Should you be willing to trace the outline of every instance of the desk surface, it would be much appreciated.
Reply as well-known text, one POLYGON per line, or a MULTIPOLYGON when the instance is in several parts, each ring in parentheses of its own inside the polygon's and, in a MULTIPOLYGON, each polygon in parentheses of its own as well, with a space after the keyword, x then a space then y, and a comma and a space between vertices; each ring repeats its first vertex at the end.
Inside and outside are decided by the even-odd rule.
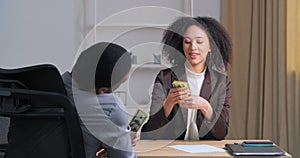
MULTIPOLYGON (((173 158, 183 158, 204 157, 216 157, 220 158, 224 157, 233 157, 227 152, 220 152, 200 153, 189 153, 171 148, 167 146, 176 145, 195 145, 204 144, 213 146, 221 148, 225 148, 225 144, 241 143, 244 140, 233 140, 211 141, 195 141, 171 140, 140 140, 135 148, 137 152, 138 158, 157 158, 161 157, 168 158, 172 157, 173 158)), ((280 156, 283 158, 289 158, 292 156, 287 153, 286 152, 286 156, 280 156)), ((262 156, 262 158, 266 158, 270 156, 262 156)), ((239 158, 242 158, 242 156, 239 156, 239 158)))

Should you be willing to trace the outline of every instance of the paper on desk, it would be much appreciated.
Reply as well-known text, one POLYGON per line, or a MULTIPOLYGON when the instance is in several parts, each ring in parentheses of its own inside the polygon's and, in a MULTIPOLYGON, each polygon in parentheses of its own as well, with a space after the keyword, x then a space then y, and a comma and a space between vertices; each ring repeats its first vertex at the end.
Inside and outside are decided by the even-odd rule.
POLYGON ((209 145, 202 144, 204 145, 178 145, 170 146, 168 147, 173 148, 179 150, 180 150, 191 153, 197 153, 214 152, 225 152, 225 150, 224 149, 209 145))

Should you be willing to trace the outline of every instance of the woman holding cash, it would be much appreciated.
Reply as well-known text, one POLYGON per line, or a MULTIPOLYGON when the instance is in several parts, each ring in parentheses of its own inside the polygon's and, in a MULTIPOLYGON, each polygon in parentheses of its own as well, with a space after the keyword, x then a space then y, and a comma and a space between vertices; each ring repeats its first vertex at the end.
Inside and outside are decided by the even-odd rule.
POLYGON ((211 139, 224 139, 228 132, 229 123, 230 93, 230 82, 226 73, 227 67, 230 62, 231 53, 232 51, 231 40, 226 30, 219 22, 212 18, 206 17, 183 17, 176 20, 165 32, 162 40, 163 44, 163 53, 167 58, 173 67, 160 71, 157 76, 152 94, 152 100, 150 110, 150 118, 143 128, 141 138, 144 139, 179 139, 188 140, 211 139))

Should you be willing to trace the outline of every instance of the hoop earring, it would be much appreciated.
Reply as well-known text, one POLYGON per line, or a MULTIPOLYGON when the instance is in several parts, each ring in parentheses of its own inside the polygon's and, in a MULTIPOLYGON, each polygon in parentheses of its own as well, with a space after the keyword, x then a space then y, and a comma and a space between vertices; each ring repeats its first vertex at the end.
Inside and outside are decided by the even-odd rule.
POLYGON ((212 56, 211 55, 211 51, 208 51, 207 56, 208 57, 212 56))

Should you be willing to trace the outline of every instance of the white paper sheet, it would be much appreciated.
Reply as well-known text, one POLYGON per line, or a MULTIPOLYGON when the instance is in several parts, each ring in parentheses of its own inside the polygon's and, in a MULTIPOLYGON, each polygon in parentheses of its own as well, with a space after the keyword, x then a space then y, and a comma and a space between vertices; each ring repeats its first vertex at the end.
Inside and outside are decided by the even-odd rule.
POLYGON ((183 151, 191 153, 197 153, 214 152, 227 152, 224 149, 209 145, 202 144, 204 145, 178 145, 170 146, 168 147, 183 151))

